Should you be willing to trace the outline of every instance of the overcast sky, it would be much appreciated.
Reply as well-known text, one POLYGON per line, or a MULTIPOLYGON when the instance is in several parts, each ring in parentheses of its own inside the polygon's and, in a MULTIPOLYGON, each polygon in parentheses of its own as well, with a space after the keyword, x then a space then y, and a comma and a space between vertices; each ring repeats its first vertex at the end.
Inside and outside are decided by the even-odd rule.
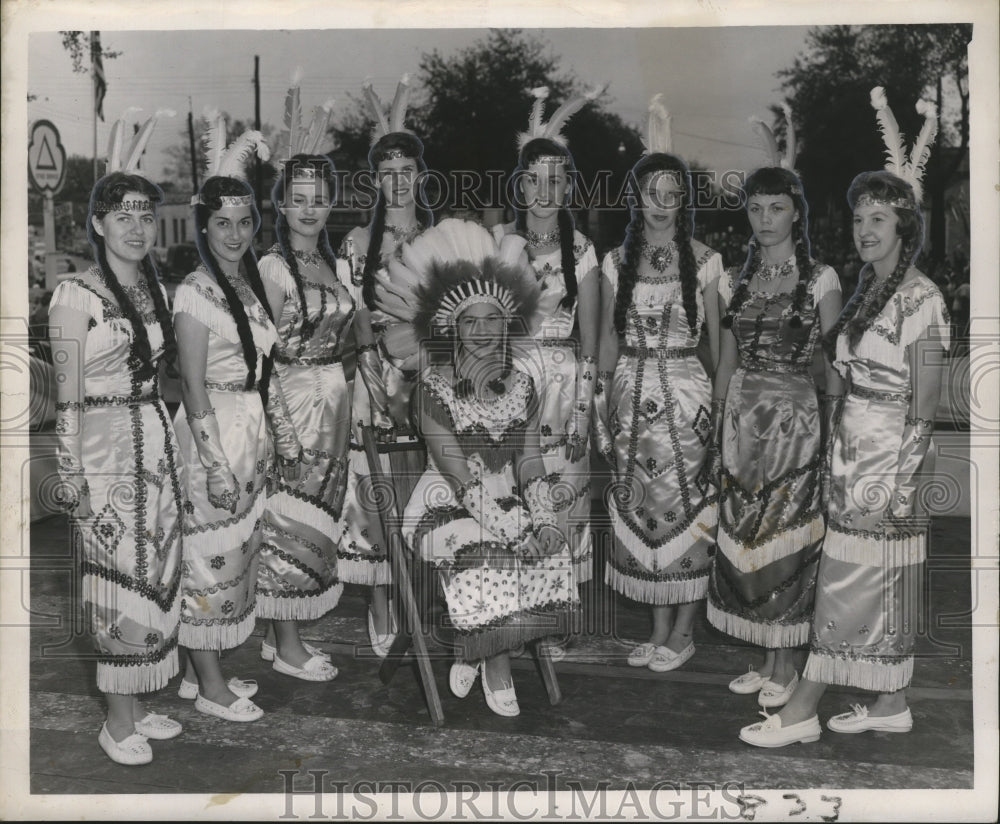
MULTIPOLYGON (((177 111, 176 119, 161 121, 148 150, 152 169, 162 169, 162 147, 181 142, 190 98, 196 118, 210 105, 249 120, 253 115, 253 56, 260 55, 262 121, 280 128, 284 95, 296 66, 303 68, 302 100, 305 111, 331 97, 339 101, 334 120, 348 103, 347 93, 359 93, 363 79, 370 75, 383 99, 390 98, 400 75, 407 70, 416 75, 421 54, 435 49, 448 56, 487 36, 485 29, 328 29, 309 31, 101 31, 103 47, 123 54, 104 63, 109 88, 104 102, 105 122, 98 121, 98 156, 104 157, 111 122, 127 107, 138 106, 149 112, 166 107, 177 111)), ((645 131, 646 106, 651 95, 661 91, 673 117, 674 151, 709 168, 752 168, 763 159, 746 119, 754 113, 767 118, 767 107, 779 99, 778 69, 788 66, 804 46, 807 27, 719 27, 715 28, 575 29, 528 29, 545 39, 563 72, 579 77, 584 85, 609 83, 610 109, 645 131)), ((89 74, 75 74, 57 31, 30 34, 28 90, 38 98, 28 105, 29 120, 48 118, 59 128, 68 154, 92 155, 92 88, 89 74)), ((531 101, 526 95, 525 118, 531 101)))

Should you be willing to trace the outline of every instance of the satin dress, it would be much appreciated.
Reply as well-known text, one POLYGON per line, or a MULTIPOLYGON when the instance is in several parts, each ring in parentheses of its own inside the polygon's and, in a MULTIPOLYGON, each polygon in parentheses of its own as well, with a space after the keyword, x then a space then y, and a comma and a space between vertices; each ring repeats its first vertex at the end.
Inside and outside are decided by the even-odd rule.
MULTIPOLYGON (((208 329, 208 350, 204 384, 218 423, 222 448, 240 487, 236 513, 214 507, 208 500, 207 473, 200 460, 183 403, 175 416, 174 425, 187 474, 187 492, 192 508, 185 522, 183 562, 180 644, 195 650, 219 650, 237 647, 253 632, 256 614, 255 591, 261 536, 261 519, 265 509, 268 479, 273 471, 273 447, 258 388, 245 389, 247 369, 237 329, 223 292, 208 272, 200 268, 187 276, 174 295, 173 315, 186 314, 208 329)), ((277 339, 276 330, 260 302, 248 291, 243 299, 257 353, 256 376, 260 377, 263 356, 270 352, 277 339)))
MULTIPOLYGON (((558 247, 553 251, 535 257, 532 264, 540 283, 541 293, 537 310, 532 320, 533 338, 519 342, 513 348, 514 365, 533 377, 540 397, 541 445, 543 461, 548 472, 559 474, 560 480, 556 489, 558 525, 569 542, 577 584, 581 584, 593 578, 593 543, 590 524, 590 497, 591 493, 589 443, 585 454, 576 462, 569 461, 564 455, 577 396, 578 343, 571 338, 576 321, 576 305, 567 310, 558 306, 566 294, 560 251, 558 247)), ((599 265, 593 245, 580 231, 574 231, 574 256, 578 281, 599 265)), ((498 226, 492 230, 498 244, 508 227, 498 226)))
POLYGON ((344 340, 354 316, 355 303, 337 278, 331 286, 321 280, 320 271, 329 271, 322 259, 296 261, 303 284, 308 317, 314 328, 310 337, 303 339, 300 297, 290 270, 276 246, 259 262, 260 277, 281 287, 285 297, 280 317, 276 318, 278 338, 270 387, 274 400, 271 404, 304 452, 297 480, 277 479, 275 493, 268 498, 263 524, 263 537, 257 581, 257 616, 280 620, 316 619, 337 605, 343 589, 337 574, 337 554, 341 529, 338 508, 341 503, 346 479, 351 400, 341 360, 344 340))
MULTIPOLYGON (((676 265, 662 275, 637 279, 626 321, 625 345, 621 350, 608 393, 609 426, 616 464, 613 472, 612 499, 609 506, 614 542, 606 570, 606 582, 617 591, 637 601, 658 606, 683 603, 705 598, 717 525, 717 496, 700 478, 711 430, 710 413, 712 386, 696 351, 705 314, 703 291, 723 274, 721 256, 705 247, 697 257, 697 328, 692 332, 683 306, 680 280, 676 265)), ((620 249, 606 255, 601 271, 617 294, 620 249)))
MULTIPOLYGON (((839 279, 831 267, 816 265, 808 285, 808 300, 800 315, 802 327, 791 329, 793 294, 751 291, 732 327, 740 362, 730 381, 725 402, 718 540, 709 586, 708 619, 713 625, 732 636, 772 649, 798 646, 807 642, 813 614, 816 575, 825 531, 821 493, 822 446, 818 394, 810 370, 820 331, 818 304, 828 292, 840 292, 839 279)), ((727 304, 731 302, 739 270, 732 270, 720 280, 719 293, 727 304)))
MULTIPOLYGON (((430 458, 428 467, 418 482, 404 511, 403 534, 411 549, 440 570, 459 659, 473 661, 515 648, 519 643, 568 632, 580 607, 568 546, 536 563, 526 562, 459 504, 452 486, 430 458)), ((517 513, 527 528, 532 521, 519 491, 514 468, 522 452, 526 428, 538 405, 531 377, 515 370, 506 393, 492 402, 456 397, 449 371, 425 370, 416 388, 415 406, 425 415, 453 431, 471 475, 481 480, 481 494, 494 498, 505 511, 517 513)))
MULTIPOLYGON (((338 554, 339 578, 345 583, 373 586, 389 584, 392 579, 391 566, 383 537, 377 505, 378 495, 371 490, 369 480, 369 467, 362 440, 361 426, 371 426, 371 408, 369 392, 361 374, 356 369, 353 381, 347 486, 342 515, 342 536, 338 554)), ((379 345, 383 379, 385 383, 390 415, 396 426, 397 442, 412 439, 413 425, 410 413, 410 398, 414 385, 415 375, 405 373, 390 361, 384 349, 379 345)), ((337 254, 348 265, 339 271, 343 283, 357 307, 364 307, 361 277, 367 258, 348 235, 337 254)), ((392 472, 388 455, 382 455, 383 471, 392 472)), ((422 471, 422 466, 412 468, 415 473, 422 471)), ((383 267, 389 260, 387 256, 382 262, 383 267)), ((373 329, 377 340, 379 330, 373 329)))
POLYGON ((950 328, 944 300, 937 286, 920 274, 900 287, 851 351, 846 334, 837 339, 835 367, 851 382, 833 447, 830 497, 827 510, 827 534, 818 576, 815 615, 804 676, 810 680, 888 693, 907 687, 912 677, 914 647, 923 587, 921 579, 926 555, 926 526, 887 524, 882 520, 895 480, 906 417, 916 376, 910 374, 908 347, 926 335, 947 351, 950 344, 950 328))
MULTIPOLYGON (((184 467, 164 403, 159 397, 157 377, 140 380, 128 365, 133 330, 114 300, 97 292, 76 276, 57 285, 49 306, 64 306, 91 316, 83 357, 84 399, 80 458, 89 488, 93 517, 76 522, 82 542, 82 596, 96 647, 98 688, 104 693, 131 694, 161 689, 178 670, 179 587, 181 566, 181 527, 184 504, 184 467)), ((152 308, 143 317, 155 364, 163 354, 163 335, 152 308)))

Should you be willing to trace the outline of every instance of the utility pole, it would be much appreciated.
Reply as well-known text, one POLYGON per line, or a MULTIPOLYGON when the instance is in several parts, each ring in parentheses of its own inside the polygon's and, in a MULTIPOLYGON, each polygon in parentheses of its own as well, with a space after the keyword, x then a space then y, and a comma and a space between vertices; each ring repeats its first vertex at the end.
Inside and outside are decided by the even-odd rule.
POLYGON ((188 127, 191 173, 193 189, 192 194, 197 194, 199 187, 197 169, 197 157, 195 147, 195 140, 193 122, 193 117, 191 97, 189 95, 189 111, 187 119, 188 127))
MULTIPOLYGON (((260 106, 259 55, 254 55, 254 74, 255 120, 254 127, 258 132, 261 129, 260 106)), ((258 212, 262 211, 262 198, 261 194, 262 180, 262 165, 259 156, 255 152, 255 182, 254 189, 258 212)))

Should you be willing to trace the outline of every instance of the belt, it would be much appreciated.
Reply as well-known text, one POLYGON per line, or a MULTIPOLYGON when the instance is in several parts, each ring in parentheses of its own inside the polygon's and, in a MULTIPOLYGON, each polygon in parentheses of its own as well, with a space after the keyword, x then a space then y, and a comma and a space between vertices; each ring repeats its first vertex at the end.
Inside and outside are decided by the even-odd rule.
POLYGON ((910 393, 897 393, 877 390, 864 386, 852 384, 849 394, 853 395, 860 398, 870 400, 908 404, 910 400, 910 393))
POLYGON ((635 357, 645 359, 681 359, 696 356, 697 352, 697 347, 691 347, 657 348, 654 349, 642 347, 625 346, 621 353, 630 357, 635 357))
POLYGON ((810 370, 810 364, 803 364, 799 365, 795 364, 780 363, 772 364, 761 362, 747 363, 745 362, 740 364, 740 368, 747 372, 791 373, 800 374, 809 374, 810 370))
POLYGON ((257 391, 260 385, 256 383, 249 388, 246 388, 245 382, 227 382, 223 383, 208 381, 204 382, 205 389, 224 392, 243 393, 257 391))
POLYGON ((151 394, 140 396, 85 396, 84 403, 87 406, 131 406, 148 403, 154 403, 160 400, 160 396, 155 392, 151 394))
POLYGON ((274 354, 274 362, 284 365, 303 366, 319 366, 330 365, 342 362, 342 355, 331 355, 308 357, 291 357, 278 353, 274 354))

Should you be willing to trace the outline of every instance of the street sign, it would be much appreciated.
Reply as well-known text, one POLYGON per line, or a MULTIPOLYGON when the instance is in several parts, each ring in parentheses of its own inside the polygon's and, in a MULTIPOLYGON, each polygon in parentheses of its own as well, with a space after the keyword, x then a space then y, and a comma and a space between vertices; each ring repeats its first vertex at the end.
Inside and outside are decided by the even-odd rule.
POLYGON ((52 196, 60 190, 64 181, 66 166, 66 152, 60 141, 58 130, 52 123, 46 120, 40 120, 35 122, 32 128, 28 149, 28 157, 29 177, 34 188, 40 194, 52 196))

